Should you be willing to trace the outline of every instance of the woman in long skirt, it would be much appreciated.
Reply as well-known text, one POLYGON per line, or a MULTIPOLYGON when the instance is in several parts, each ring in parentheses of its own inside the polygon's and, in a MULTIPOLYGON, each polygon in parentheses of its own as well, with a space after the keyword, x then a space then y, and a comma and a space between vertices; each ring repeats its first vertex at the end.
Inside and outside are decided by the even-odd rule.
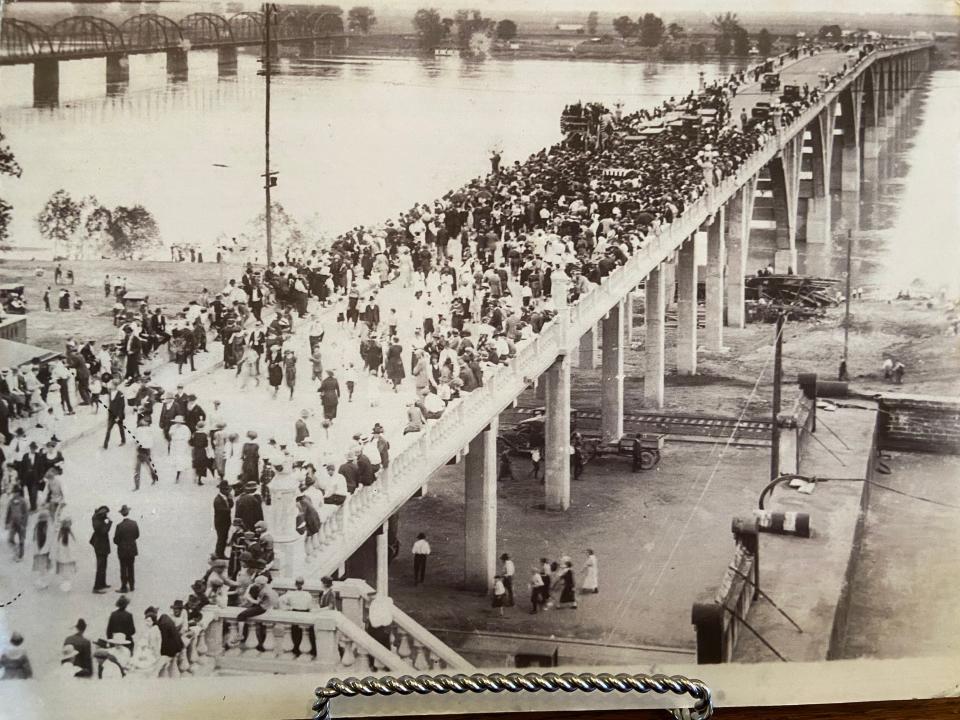
POLYGON ((258 436, 256 432, 251 430, 247 432, 247 442, 244 443, 241 450, 241 474, 244 483, 259 483, 260 477, 260 460, 259 445, 256 441, 258 436))
POLYGON ((289 399, 292 401, 296 382, 297 366, 297 357, 293 350, 285 350, 283 357, 284 380, 289 390, 289 399))
POLYGON ((209 437, 205 430, 205 423, 201 421, 197 424, 197 428, 190 439, 189 443, 192 449, 191 453, 192 457, 192 465, 198 485, 203 485, 203 480, 206 476, 210 468, 210 456, 209 437))
POLYGON ((179 483, 182 474, 188 473, 193 465, 193 453, 190 445, 191 435, 190 429, 185 425, 183 416, 178 415, 173 419, 170 430, 170 456, 175 474, 175 482, 179 483))
POLYGON ((393 386, 394 391, 397 392, 400 384, 405 376, 405 372, 403 364, 403 349, 399 342, 398 338, 394 337, 390 346, 387 351, 386 366, 386 374, 393 386))
POLYGON ((280 348, 276 347, 270 351, 268 358, 268 380, 270 385, 273 389, 273 398, 277 396, 279 388, 283 381, 283 358, 280 348))
POLYGON ((577 608, 576 591, 572 565, 572 561, 567 561, 561 571, 558 579, 561 587, 558 607, 563 608, 577 608))
POLYGON ((40 508, 37 513, 35 521, 33 536, 34 551, 33 558, 33 572, 37 575, 35 583, 38 588, 45 589, 49 584, 49 575, 51 567, 51 560, 50 555, 53 544, 54 534, 50 512, 45 508, 40 508))
POLYGON ((598 594, 598 565, 596 555, 592 549, 588 549, 586 552, 587 557, 583 567, 584 576, 584 580, 581 587, 581 592, 585 594, 589 593, 598 594))
POLYGON ((67 515, 62 506, 59 515, 59 524, 52 553, 55 566, 55 572, 60 581, 59 586, 61 591, 68 592, 72 586, 72 577, 76 574, 77 568, 76 561, 73 556, 73 549, 76 539, 72 531, 72 519, 67 515))

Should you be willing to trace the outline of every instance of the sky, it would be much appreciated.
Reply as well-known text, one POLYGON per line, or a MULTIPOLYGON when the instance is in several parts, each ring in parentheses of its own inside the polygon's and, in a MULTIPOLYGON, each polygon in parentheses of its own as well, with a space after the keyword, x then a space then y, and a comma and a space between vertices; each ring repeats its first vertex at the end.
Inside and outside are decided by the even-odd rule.
MULTIPOLYGON (((394 8, 431 6, 439 8, 470 6, 490 14, 502 14, 522 7, 531 11, 540 10, 545 14, 561 12, 588 12, 594 10, 603 13, 648 11, 655 12, 687 12, 700 10, 711 13, 724 11, 743 12, 804 13, 829 11, 834 12, 879 14, 898 13, 960 15, 960 0, 768 0, 760 4, 755 0, 646 0, 642 3, 626 0, 473 0, 467 2, 452 0, 390 0, 389 5, 394 8)), ((384 4, 376 0, 371 0, 369 4, 376 6, 384 4)))

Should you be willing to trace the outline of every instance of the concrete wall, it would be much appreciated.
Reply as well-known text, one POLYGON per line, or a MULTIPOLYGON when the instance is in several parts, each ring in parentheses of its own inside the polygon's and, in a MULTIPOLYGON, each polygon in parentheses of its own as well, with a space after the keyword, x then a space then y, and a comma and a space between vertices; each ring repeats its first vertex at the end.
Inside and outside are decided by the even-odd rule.
POLYGON ((866 470, 866 482, 864 482, 860 500, 860 510, 855 529, 852 547, 844 578, 840 597, 834 616, 827 656, 828 661, 842 657, 846 639, 853 577, 855 577, 861 554, 867 514, 871 495, 871 482, 874 478, 879 451, 878 442, 881 422, 879 413, 866 470))
POLYGON ((930 396, 911 396, 900 394, 881 395, 880 404, 879 448, 883 450, 960 454, 960 398, 942 398, 930 396))

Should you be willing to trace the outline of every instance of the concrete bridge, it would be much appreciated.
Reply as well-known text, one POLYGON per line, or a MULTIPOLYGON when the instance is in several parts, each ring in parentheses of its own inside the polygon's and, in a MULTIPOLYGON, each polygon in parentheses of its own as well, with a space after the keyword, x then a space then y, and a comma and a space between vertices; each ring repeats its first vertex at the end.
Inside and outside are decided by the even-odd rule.
MULTIPOLYGON (((443 415, 399 451, 374 485, 360 488, 322 528, 320 558, 311 571, 330 573, 344 569, 349 576, 361 576, 375 564, 378 592, 388 593, 388 520, 450 460, 462 461, 465 474, 465 538, 464 577, 466 586, 487 591, 495 574, 497 551, 497 436, 499 416, 530 386, 545 385, 545 509, 562 513, 570 508, 570 426, 571 366, 574 352, 591 368, 599 330, 602 337, 602 434, 609 439, 622 437, 624 419, 624 348, 633 293, 642 286, 645 296, 646 354, 645 405, 656 409, 664 404, 665 310, 668 294, 677 293, 676 367, 680 374, 696 375, 698 346, 722 347, 724 326, 744 326, 744 274, 756 196, 762 183, 770 187, 777 244, 773 261, 779 271, 796 266, 800 207, 806 209, 806 243, 829 243, 831 175, 834 156, 838 156, 839 182, 845 201, 858 204, 862 174, 876 171, 881 142, 906 104, 901 101, 929 65, 931 44, 915 44, 874 51, 859 61, 832 51, 802 58, 781 70, 784 84, 821 86, 821 98, 791 120, 774 110, 778 128, 735 174, 710 188, 671 223, 649 238, 643 248, 574 305, 567 305, 568 277, 558 272, 552 275, 552 298, 558 313, 534 338, 518 348, 516 358, 485 375, 484 386, 449 404, 443 415), (698 272, 694 249, 696 242, 706 242, 706 329, 698 338, 697 286, 698 272), (835 81, 820 77, 839 73, 846 63, 848 71, 835 81), (801 182, 802 172, 809 165, 810 181, 801 182)), ((748 84, 736 96, 731 117, 770 97, 748 84)))
MULTIPOLYGON (((265 18, 262 12, 244 12, 228 17, 206 12, 189 14, 178 21, 160 14, 144 14, 133 16, 118 24, 104 18, 86 15, 69 17, 47 27, 16 17, 4 17, 0 26, 0 65, 32 64, 34 69, 34 107, 56 106, 59 98, 59 63, 63 61, 98 58, 106 58, 106 81, 108 89, 129 83, 129 55, 166 53, 168 77, 176 81, 186 80, 188 75, 188 54, 190 50, 217 50, 219 75, 226 77, 236 75, 238 47, 261 47, 265 40, 265 18)), ((278 54, 280 45, 296 45, 302 55, 309 56, 342 52, 348 41, 341 16, 334 12, 281 11, 271 21, 271 54, 278 54)))

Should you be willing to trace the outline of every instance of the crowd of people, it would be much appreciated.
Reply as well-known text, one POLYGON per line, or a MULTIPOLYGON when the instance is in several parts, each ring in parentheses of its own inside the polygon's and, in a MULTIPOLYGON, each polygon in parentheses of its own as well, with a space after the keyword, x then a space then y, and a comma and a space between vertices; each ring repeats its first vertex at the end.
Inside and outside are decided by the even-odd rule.
MULTIPOLYGON (((704 90, 619 119, 600 145, 570 138, 510 166, 495 162, 490 173, 433 202, 423 202, 379 227, 355 227, 324 248, 285 257, 260 271, 251 265, 213 296, 204 288, 192 302, 171 316, 144 301, 135 311, 117 311, 118 341, 111 350, 92 342, 68 342, 62 359, 0 370, 0 429, 5 441, 0 489, 10 541, 19 560, 31 542, 35 572, 44 578, 53 564, 61 588, 69 591, 76 567, 72 516, 62 486, 61 426, 80 404, 106 416, 105 449, 115 428, 123 445, 129 432, 135 441, 134 490, 140 490, 141 469, 147 468, 153 482, 214 484, 213 519, 216 541, 208 568, 172 617, 147 607, 148 638, 139 647, 125 634, 131 660, 110 661, 121 668, 150 667, 181 654, 165 616, 181 638, 203 620, 203 606, 246 605, 247 618, 278 606, 270 585, 277 566, 272 536, 292 529, 271 527, 271 486, 296 487, 296 529, 303 537, 307 563, 318 551, 323 525, 359 487, 373 485, 395 451, 382 422, 354 430, 347 445, 329 440, 332 427, 340 428, 340 402, 380 406, 384 392, 404 392, 405 421, 397 434, 420 433, 453 400, 480 387, 556 314, 551 285, 558 272, 570 278, 568 302, 578 301, 709 189, 731 175, 778 131, 819 98, 820 88, 809 91, 768 118, 738 123, 731 118, 730 101, 750 78, 746 70, 710 84, 704 90), (303 401, 294 421, 264 441, 239 418, 226 418, 218 400, 155 384, 147 365, 164 347, 180 372, 213 342, 222 343, 223 372, 232 372, 242 390, 266 377, 269 397, 295 400, 300 362, 308 363, 317 403, 303 401), (703 109, 712 110, 712 123, 669 123, 642 143, 628 140, 649 123, 703 109), (172 477, 161 478, 154 461, 165 452, 172 477)), ((564 557, 533 569, 530 582, 532 613, 550 607, 577 607, 572 559, 564 557)), ((492 591, 496 608, 513 604, 513 565, 507 556, 492 591)), ((597 591, 596 556, 589 552, 582 590, 597 591)), ((93 592, 108 588, 99 551, 93 592)), ((120 591, 134 591, 132 564, 128 565, 120 591)), ((92 517, 95 538, 104 525, 104 505, 92 517)), ((115 651, 119 641, 109 631, 102 641, 115 651)), ((107 277, 104 295, 122 296, 107 277)))

